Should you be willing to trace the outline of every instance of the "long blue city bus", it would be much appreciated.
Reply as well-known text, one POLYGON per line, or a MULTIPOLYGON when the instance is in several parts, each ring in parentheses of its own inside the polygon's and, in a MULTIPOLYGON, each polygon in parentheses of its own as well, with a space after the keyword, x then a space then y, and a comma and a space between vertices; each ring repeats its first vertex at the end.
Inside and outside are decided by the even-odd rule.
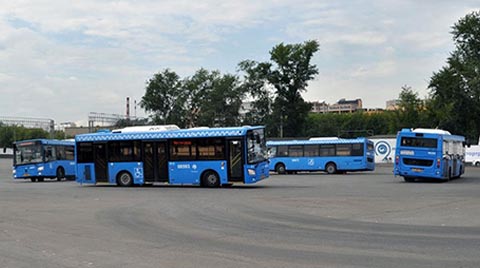
POLYGON ((419 178, 427 178, 432 179, 447 180, 460 177, 465 172, 465 151, 464 147, 466 139, 462 136, 454 135, 447 131, 435 129, 403 129, 397 134, 394 170, 394 175, 402 176, 406 182, 412 182, 419 178))
POLYGON ((89 184, 105 183, 126 186, 160 183, 167 183, 173 185, 198 185, 206 187, 216 187, 238 183, 250 184, 255 183, 269 176, 268 163, 264 126, 246 126, 244 127, 181 129, 173 129, 146 131, 134 131, 127 129, 79 135, 75 137, 76 144, 77 182, 89 184))
POLYGON ((34 139, 30 140, 16 141, 14 144, 14 152, 13 167, 12 171, 14 179, 29 179, 33 182, 40 181, 44 181, 45 178, 55 178, 60 181, 65 178, 70 179, 75 178, 75 172, 74 141, 46 139, 34 139))
POLYGON ((375 168, 374 153, 374 143, 366 138, 346 139, 333 137, 331 138, 312 138, 308 140, 292 140, 268 141, 267 146, 269 150, 270 162, 270 170, 281 174, 290 173, 294 173, 298 171, 325 171, 330 174, 341 173, 349 171, 373 171, 375 168))

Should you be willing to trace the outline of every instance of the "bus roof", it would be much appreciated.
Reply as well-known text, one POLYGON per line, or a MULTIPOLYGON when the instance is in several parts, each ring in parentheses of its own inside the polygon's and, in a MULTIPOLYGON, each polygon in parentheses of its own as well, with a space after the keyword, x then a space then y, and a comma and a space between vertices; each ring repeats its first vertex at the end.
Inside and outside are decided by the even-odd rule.
POLYGON ((417 137, 420 136, 428 138, 434 138, 441 137, 445 140, 465 141, 465 137, 458 135, 453 135, 448 131, 443 130, 439 129, 423 129, 425 128, 409 129, 405 128, 398 132, 398 135, 405 136, 417 137))
POLYGON ((173 138, 191 138, 214 137, 222 137, 226 136, 231 137, 240 137, 246 135, 247 131, 252 130, 265 128, 262 126, 245 126, 241 127, 208 128, 179 129, 177 130, 152 131, 144 132, 116 133, 112 132, 81 134, 75 136, 75 140, 78 142, 99 141, 128 140, 133 140, 137 139, 144 140, 162 139, 173 138))
POLYGON ((140 126, 124 127, 126 128, 112 130, 112 132, 117 133, 123 133, 142 132, 155 132, 162 131, 177 130, 181 129, 176 125, 173 124, 169 125, 160 125, 144 126, 140 126))
POLYGON ((369 139, 363 137, 359 137, 355 139, 346 139, 342 138, 330 139, 332 138, 327 139, 295 140, 291 140, 271 141, 267 141, 267 146, 290 145, 302 145, 323 144, 342 144, 359 143, 363 143, 369 139))
POLYGON ((70 139, 68 140, 47 139, 29 139, 31 140, 27 140, 15 141, 14 144, 18 146, 19 145, 27 143, 40 142, 43 144, 50 145, 74 145, 74 141, 70 139))

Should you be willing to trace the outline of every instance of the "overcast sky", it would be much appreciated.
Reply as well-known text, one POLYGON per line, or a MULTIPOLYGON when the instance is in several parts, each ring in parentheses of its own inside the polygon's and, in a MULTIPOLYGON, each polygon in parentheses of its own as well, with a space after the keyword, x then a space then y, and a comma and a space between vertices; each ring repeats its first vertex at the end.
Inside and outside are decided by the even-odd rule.
MULTIPOLYGON (((190 76, 201 67, 226 73, 235 73, 239 62, 246 59, 268 61, 270 48, 280 43, 298 43, 313 39, 320 43, 320 48, 313 60, 320 72, 304 94, 305 100, 324 100, 331 104, 342 98, 352 99, 361 98, 365 108, 384 108, 387 100, 397 98, 403 85, 409 85, 423 97, 427 94, 427 86, 432 73, 439 70, 454 47, 450 33, 452 25, 468 13, 480 10, 480 0, 444 1, 440 0, 402 1, 369 0, 365 1, 257 0, 240 1, 216 0, 103 1, 97 0, 67 1, 61 0, 0 0, 0 116, 14 116, 52 118, 57 122, 86 122, 89 112, 125 114, 125 97, 131 97, 133 114, 133 100, 140 101, 145 91, 146 81, 159 71, 168 67, 183 77, 190 76)), ((138 106, 136 115, 144 117, 144 113, 138 106)))

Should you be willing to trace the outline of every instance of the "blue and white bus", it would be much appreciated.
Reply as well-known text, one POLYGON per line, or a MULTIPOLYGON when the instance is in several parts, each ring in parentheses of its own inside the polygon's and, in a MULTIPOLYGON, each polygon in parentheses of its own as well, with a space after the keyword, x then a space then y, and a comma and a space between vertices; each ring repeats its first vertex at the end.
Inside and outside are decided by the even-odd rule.
POLYGON ((208 187, 216 187, 238 183, 250 184, 255 183, 269 176, 268 164, 264 126, 247 126, 243 127, 215 128, 180 129, 173 129, 133 132, 127 129, 108 132, 76 135, 77 182, 91 184, 106 183, 124 186, 151 184, 158 182, 176 185, 198 185, 208 187))
POLYGON ((281 174, 292 173, 299 171, 325 171, 330 174, 341 173, 349 171, 373 171, 375 168, 375 160, 374 143, 366 138, 346 139, 334 137, 332 138, 312 138, 309 140, 295 140, 267 141, 267 147, 269 148, 270 162, 270 170, 281 174))
POLYGON ((14 143, 13 176, 14 179, 29 179, 33 182, 40 181, 44 181, 45 178, 55 178, 60 181, 65 178, 75 178, 74 141, 57 140, 47 139, 34 139, 28 140, 18 141, 14 143))
POLYGON ((435 129, 402 129, 397 135, 394 169, 394 175, 402 176, 406 182, 412 182, 418 178, 426 178, 443 180, 447 180, 460 177, 464 172, 465 162, 464 164, 465 152, 464 148, 465 140, 464 136, 452 135, 447 131, 435 129))

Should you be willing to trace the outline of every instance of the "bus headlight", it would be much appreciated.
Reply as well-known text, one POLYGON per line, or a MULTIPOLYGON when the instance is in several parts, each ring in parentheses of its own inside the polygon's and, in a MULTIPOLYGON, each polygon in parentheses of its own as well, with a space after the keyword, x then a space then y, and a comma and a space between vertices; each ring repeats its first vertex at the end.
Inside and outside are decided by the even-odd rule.
POLYGON ((42 171, 45 169, 43 168, 45 167, 41 166, 37 168, 38 171, 42 171))
POLYGON ((16 174, 16 170, 14 168, 12 171, 13 176, 14 175, 16 174))
POLYGON ((248 169, 248 174, 251 176, 255 176, 256 175, 256 171, 253 169, 248 169))

